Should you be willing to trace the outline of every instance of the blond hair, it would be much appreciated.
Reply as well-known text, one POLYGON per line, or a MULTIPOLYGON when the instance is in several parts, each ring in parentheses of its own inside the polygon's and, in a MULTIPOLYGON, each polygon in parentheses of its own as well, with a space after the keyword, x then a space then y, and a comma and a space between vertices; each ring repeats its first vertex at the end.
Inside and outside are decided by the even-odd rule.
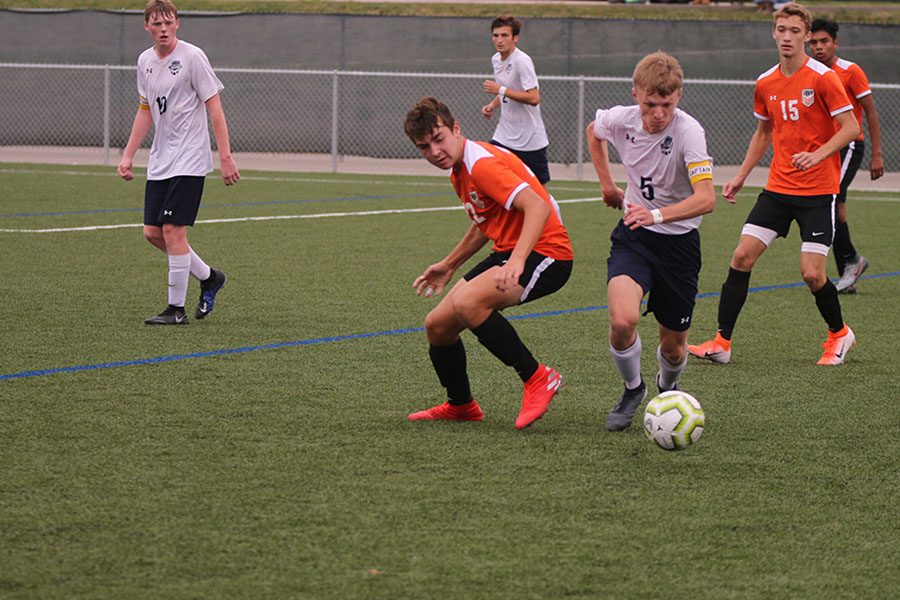
POLYGON ((804 24, 808 33, 811 29, 812 16, 808 9, 802 5, 797 3, 792 2, 785 5, 773 14, 773 28, 779 19, 784 19, 793 16, 799 17, 804 24))
POLYGON ((669 96, 682 88, 683 80, 683 71, 676 58, 662 51, 659 51, 646 56, 636 65, 633 75, 633 84, 635 88, 662 96, 669 96))

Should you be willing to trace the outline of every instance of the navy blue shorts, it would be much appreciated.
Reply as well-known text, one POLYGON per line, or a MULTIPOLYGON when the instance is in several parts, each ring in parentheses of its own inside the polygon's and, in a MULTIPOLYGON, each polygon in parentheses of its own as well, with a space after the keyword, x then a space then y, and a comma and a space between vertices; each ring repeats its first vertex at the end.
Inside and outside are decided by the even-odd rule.
POLYGON ((544 185, 550 181, 550 177, 547 154, 547 147, 531 151, 519 150, 510 148, 495 140, 491 140, 491 144, 508 150, 517 156, 524 163, 529 167, 541 184, 544 185))
MULTIPOLYGON (((523 304, 558 291, 569 279, 573 265, 573 261, 557 260, 532 251, 526 260, 523 272, 519 279, 519 284, 525 289, 518 304, 523 304)), ((462 277, 468 282, 491 268, 501 266, 507 262, 511 252, 492 252, 462 277)))
POLYGON ((188 226, 193 226, 198 213, 205 180, 204 176, 177 176, 166 180, 147 180, 145 190, 144 224, 159 227, 166 223, 188 226))
POLYGON ((699 231, 695 229, 687 233, 676 235, 661 234, 641 228, 630 230, 621 220, 611 234, 612 245, 607 263, 607 282, 617 276, 626 275, 639 284, 645 294, 649 293, 647 313, 652 312, 659 324, 673 331, 685 331, 689 329, 696 298, 699 272, 701 267, 701 252, 699 231))

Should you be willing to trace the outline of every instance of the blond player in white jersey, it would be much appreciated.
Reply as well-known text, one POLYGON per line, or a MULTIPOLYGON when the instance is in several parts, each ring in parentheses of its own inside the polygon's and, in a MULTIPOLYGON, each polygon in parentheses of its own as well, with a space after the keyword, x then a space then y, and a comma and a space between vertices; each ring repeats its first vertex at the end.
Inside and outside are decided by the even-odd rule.
POLYGON ((500 118, 491 143, 510 150, 524 162, 544 185, 550 181, 547 153, 549 143, 541 115, 539 83, 531 57, 516 47, 522 23, 514 17, 502 16, 494 19, 491 24, 492 40, 497 51, 491 59, 495 79, 483 81, 483 91, 493 96, 492 100, 482 108, 482 115, 489 120, 500 107, 500 118))
POLYGON ((133 179, 133 157, 153 125, 155 132, 148 162, 144 217, 144 236, 154 246, 165 252, 168 258, 168 306, 159 315, 146 319, 145 323, 155 325, 177 325, 189 323, 184 309, 190 275, 201 281, 200 298, 194 314, 197 319, 205 318, 213 309, 216 296, 226 281, 225 273, 209 266, 193 250, 187 240, 186 228, 194 224, 199 208, 205 177, 213 168, 207 121, 208 109, 220 156, 222 177, 225 185, 233 185, 239 178, 239 172, 231 153, 228 130, 219 94, 224 87, 215 74, 206 56, 200 48, 178 39, 176 34, 180 24, 176 6, 169 0, 150 0, 144 9, 145 27, 153 41, 153 46, 141 54, 138 60, 137 84, 140 101, 130 136, 117 171, 127 181, 133 179))
POLYGON ((607 285, 610 326, 609 341, 613 361, 626 387, 606 419, 608 431, 619 431, 628 428, 648 389, 641 375, 641 340, 636 328, 641 315, 641 300, 649 293, 647 312, 653 312, 659 326, 658 371, 655 379, 660 392, 675 389, 687 362, 687 338, 694 306, 701 260, 699 230, 701 216, 714 210, 715 202, 711 159, 707 152, 704 130, 694 118, 676 107, 682 96, 683 73, 677 59, 660 51, 642 58, 634 70, 632 94, 638 105, 598 110, 594 121, 587 127, 588 144, 606 205, 625 212, 611 236, 612 245, 608 261, 607 285), (622 191, 613 180, 609 162, 608 143, 613 145, 621 158, 627 175, 627 189, 622 191))

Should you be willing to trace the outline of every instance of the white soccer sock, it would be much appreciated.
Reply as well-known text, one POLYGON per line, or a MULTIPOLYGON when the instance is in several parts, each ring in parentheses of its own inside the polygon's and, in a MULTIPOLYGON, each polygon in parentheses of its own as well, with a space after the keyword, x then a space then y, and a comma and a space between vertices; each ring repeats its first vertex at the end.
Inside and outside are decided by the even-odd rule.
POLYGON ((194 250, 190 247, 190 274, 197 279, 201 281, 208 279, 211 273, 211 270, 208 264, 204 262, 194 250))
POLYGON ((623 380, 628 389, 635 389, 641 384, 641 359, 642 345, 640 336, 637 334, 634 344, 630 347, 622 351, 616 349, 610 344, 610 351, 615 365, 623 380))
POLYGON ((190 274, 191 257, 188 253, 181 255, 168 255, 169 270, 168 273, 168 304, 184 308, 190 274))
POLYGON ((657 357, 660 370, 658 385, 663 390, 668 390, 675 386, 686 366, 687 362, 687 353, 685 353, 684 359, 680 364, 674 365, 668 362, 661 352, 661 346, 657 347, 657 357))

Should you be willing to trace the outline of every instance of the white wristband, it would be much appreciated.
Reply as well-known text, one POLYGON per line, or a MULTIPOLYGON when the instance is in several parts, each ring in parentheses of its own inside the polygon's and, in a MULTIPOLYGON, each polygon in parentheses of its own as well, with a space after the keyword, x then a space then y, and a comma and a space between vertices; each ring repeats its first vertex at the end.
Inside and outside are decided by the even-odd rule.
POLYGON ((502 100, 505 97, 507 91, 507 87, 502 85, 499 89, 498 94, 502 100))
POLYGON ((650 211, 650 213, 653 219, 653 224, 656 225, 663 223, 664 219, 660 209, 654 209, 650 211))

